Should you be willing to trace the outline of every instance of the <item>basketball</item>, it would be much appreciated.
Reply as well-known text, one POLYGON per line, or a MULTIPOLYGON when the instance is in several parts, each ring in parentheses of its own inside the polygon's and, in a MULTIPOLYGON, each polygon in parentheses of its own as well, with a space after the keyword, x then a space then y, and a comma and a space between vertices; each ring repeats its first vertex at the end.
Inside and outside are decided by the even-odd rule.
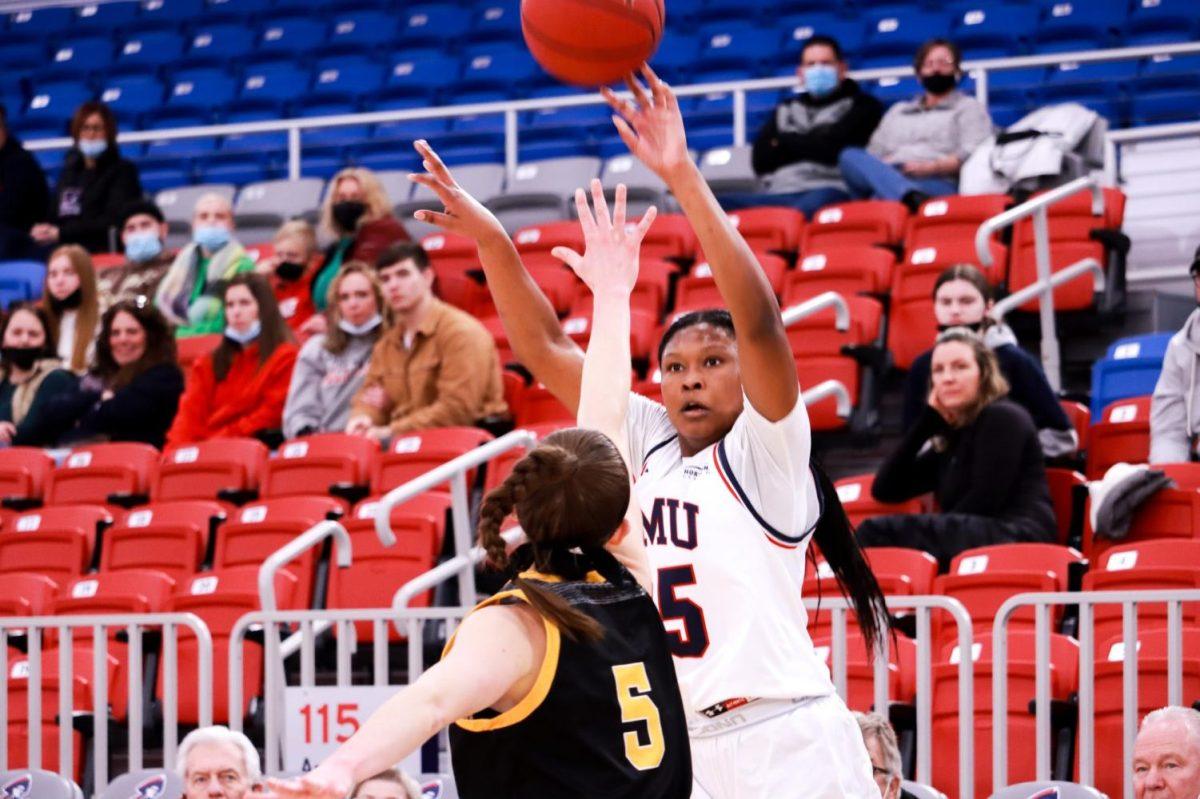
POLYGON ((654 53, 661 39, 665 20, 663 0, 521 0, 521 22, 524 38, 535 60, 549 73, 563 82, 585 86, 608 84, 635 70, 654 53))

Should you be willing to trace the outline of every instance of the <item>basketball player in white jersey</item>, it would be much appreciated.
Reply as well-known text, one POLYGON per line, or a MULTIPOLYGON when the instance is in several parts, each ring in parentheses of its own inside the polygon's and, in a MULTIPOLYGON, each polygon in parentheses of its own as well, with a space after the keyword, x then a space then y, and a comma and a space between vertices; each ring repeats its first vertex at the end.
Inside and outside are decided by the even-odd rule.
MULTIPOLYGON (((798 586, 806 548, 813 539, 854 601, 865 636, 873 640, 883 633, 883 600, 827 478, 810 468, 811 435, 793 361, 774 294, 748 246, 730 223, 688 154, 682 120, 673 93, 646 67, 649 94, 630 78, 636 105, 605 94, 620 116, 613 119, 630 150, 667 183, 697 234, 729 312, 703 312, 683 317, 668 329, 660 345, 664 405, 632 396, 628 424, 630 456, 645 528, 644 544, 656 578, 655 597, 669 632, 689 725, 697 795, 721 799, 876 799, 879 794, 857 724, 835 692, 825 666, 813 650, 798 586)), ((526 273, 512 244, 492 215, 462 190, 426 143, 417 143, 429 173, 417 179, 439 193, 446 213, 418 212, 417 218, 475 238, 490 288, 518 359, 569 408, 578 408, 583 358, 579 349, 563 333, 551 306, 526 273)), ((628 535, 616 553, 625 560, 638 542, 628 535)))

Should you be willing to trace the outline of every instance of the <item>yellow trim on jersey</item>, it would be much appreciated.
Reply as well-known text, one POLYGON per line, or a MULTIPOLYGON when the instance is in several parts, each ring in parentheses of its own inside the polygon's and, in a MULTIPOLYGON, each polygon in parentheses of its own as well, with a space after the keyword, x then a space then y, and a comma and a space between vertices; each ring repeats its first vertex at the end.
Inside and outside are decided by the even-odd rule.
MULTIPOLYGON (((464 718, 454 722, 459 727, 470 732, 484 732, 512 726, 524 720, 542 704, 549 692, 556 674, 561 646, 561 635, 556 625, 542 617, 546 635, 545 654, 534 683, 527 694, 513 707, 494 717, 482 719, 464 718)), ((528 604, 528 600, 520 589, 501 592, 478 604, 470 613, 495 604, 507 598, 515 598, 528 604)), ((456 635, 452 635, 443 651, 443 659, 453 646, 456 635)))
MULTIPOLYGON (((562 577, 555 575, 542 573, 534 569, 529 569, 519 573, 518 577, 524 579, 531 579, 548 583, 560 583, 564 581, 562 577)), ((605 578, 596 571, 589 571, 585 578, 585 582, 590 583, 601 583, 606 582, 605 578)))

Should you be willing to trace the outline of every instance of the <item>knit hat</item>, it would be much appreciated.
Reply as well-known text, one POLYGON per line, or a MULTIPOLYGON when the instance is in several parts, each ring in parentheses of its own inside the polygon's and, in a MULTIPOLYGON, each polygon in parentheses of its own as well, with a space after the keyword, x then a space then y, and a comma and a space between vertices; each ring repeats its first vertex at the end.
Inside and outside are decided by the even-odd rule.
POLYGON ((126 204, 122 210, 121 221, 121 227, 123 228, 130 218, 134 216, 143 214, 151 216, 160 223, 165 222, 165 217, 163 213, 156 203, 151 200, 145 199, 139 199, 126 204))

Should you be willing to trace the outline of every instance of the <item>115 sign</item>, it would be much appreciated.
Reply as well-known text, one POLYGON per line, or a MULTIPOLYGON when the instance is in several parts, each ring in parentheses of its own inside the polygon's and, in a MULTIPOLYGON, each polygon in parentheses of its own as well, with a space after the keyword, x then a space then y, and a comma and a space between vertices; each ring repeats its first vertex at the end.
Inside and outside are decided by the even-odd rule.
MULTIPOLYGON (((288 686, 285 691, 284 714, 284 769, 286 773, 298 773, 311 770, 349 739, 375 711, 398 690, 399 686, 330 686, 308 687, 288 686)), ((420 751, 404 761, 403 767, 410 773, 420 773, 420 751)))

